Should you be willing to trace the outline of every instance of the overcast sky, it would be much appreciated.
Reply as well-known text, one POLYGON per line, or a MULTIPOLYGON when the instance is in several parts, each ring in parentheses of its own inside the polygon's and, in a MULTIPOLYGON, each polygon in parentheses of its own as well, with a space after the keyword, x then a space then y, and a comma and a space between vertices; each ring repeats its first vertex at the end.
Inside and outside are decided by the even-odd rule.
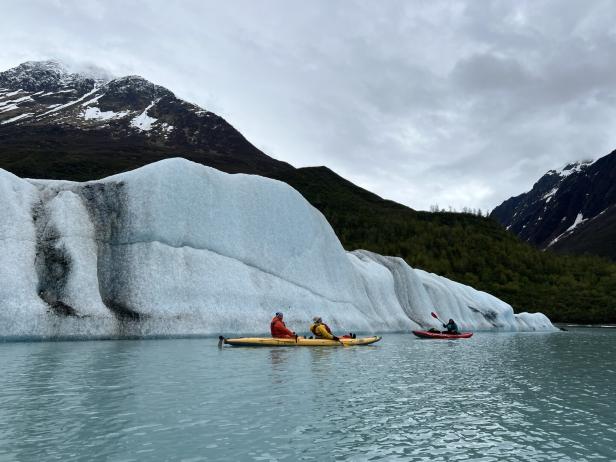
POLYGON ((348 179, 380 195, 422 210, 433 205, 490 209, 507 198, 527 190, 543 173, 573 160, 599 158, 616 148, 616 1, 443 1, 263 0, 195 1, 0 0, 0 70, 8 69, 24 61, 57 58, 70 64, 93 63, 117 75, 138 74, 173 91, 179 96, 223 116, 266 154, 297 166, 326 165, 348 179))

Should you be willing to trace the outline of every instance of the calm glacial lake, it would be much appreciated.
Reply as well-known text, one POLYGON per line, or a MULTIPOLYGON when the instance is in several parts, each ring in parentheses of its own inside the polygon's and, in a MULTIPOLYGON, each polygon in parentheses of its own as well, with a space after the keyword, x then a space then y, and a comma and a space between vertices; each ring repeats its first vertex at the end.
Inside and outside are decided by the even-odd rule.
POLYGON ((551 461, 616 460, 616 329, 579 329, 551 334, 477 334, 471 340, 447 341, 418 340, 410 335, 389 335, 373 347, 339 348, 217 348, 217 339, 19 343, 0 343, 0 461, 11 461, 254 460, 372 460, 497 461, 510 460, 551 461))

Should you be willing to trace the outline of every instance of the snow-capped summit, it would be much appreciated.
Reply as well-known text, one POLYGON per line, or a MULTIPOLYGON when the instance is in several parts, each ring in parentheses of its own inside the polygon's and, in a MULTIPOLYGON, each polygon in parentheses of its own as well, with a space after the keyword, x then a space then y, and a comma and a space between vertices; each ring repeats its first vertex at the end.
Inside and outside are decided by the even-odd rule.
MULTIPOLYGON (((131 165, 143 165, 162 158, 180 154, 199 162, 204 162, 226 171, 239 171, 259 173, 291 169, 289 165, 270 158, 254 147, 236 130, 222 118, 198 106, 178 98, 170 90, 135 75, 112 78, 105 72, 92 66, 68 66, 56 61, 31 61, 0 73, 0 153, 5 159, 5 166, 20 162, 33 144, 49 149, 49 156, 55 159, 70 155, 70 179, 81 180, 88 178, 96 162, 106 165, 106 173, 115 173, 124 153, 131 158, 131 165), (79 148, 79 154, 61 152, 59 146, 68 146, 79 148), (100 160, 102 146, 106 156, 114 155, 113 159, 100 160)), ((49 175, 43 166, 42 174, 49 175)), ((21 172, 19 166, 12 171, 21 172)))
POLYGON ((610 154, 595 161, 585 161, 570 163, 557 170, 551 170, 538 180, 530 191, 509 199, 493 210, 492 216, 521 238, 542 248, 548 248, 565 252, 590 253, 616 259, 616 169, 616 150, 610 154))
MULTIPOLYGON (((174 126, 167 120, 162 120, 160 112, 154 107, 165 98, 177 104, 182 104, 171 91, 154 84, 139 76, 128 76, 114 79, 96 78, 91 74, 80 72, 72 72, 63 64, 57 61, 29 61, 0 74, 0 125, 32 125, 49 124, 86 129, 98 128, 109 126, 112 121, 121 122, 115 124, 115 129, 131 130, 133 118, 141 116, 144 111, 157 112, 158 117, 151 117, 159 123, 150 123, 147 131, 158 137, 168 137, 174 126)), ((191 105, 190 109, 195 112, 203 110, 191 105)))
POLYGON ((593 161, 584 160, 586 161, 579 161, 568 163, 561 168, 556 170, 549 170, 545 175, 553 174, 557 175, 563 178, 568 176, 572 174, 581 172, 587 168, 587 167, 593 163, 593 161))
POLYGON ((100 77, 79 72, 71 72, 66 65, 58 61, 52 60, 46 61, 30 61, 23 63, 16 67, 7 71, 0 73, 0 88, 15 90, 22 90, 22 92, 54 92, 71 89, 77 92, 91 90, 97 83, 101 83, 106 80, 100 77))

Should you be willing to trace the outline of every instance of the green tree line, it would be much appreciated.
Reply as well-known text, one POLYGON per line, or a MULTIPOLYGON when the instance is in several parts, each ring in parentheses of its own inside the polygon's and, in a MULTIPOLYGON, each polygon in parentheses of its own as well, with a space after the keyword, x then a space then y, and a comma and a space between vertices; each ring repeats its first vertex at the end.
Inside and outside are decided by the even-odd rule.
POLYGON ((543 312, 556 322, 595 323, 616 323, 616 264, 598 257, 562 255, 540 250, 522 241, 490 218, 476 214, 444 212, 419 212, 383 199, 352 184, 324 167, 302 169, 281 178, 297 189, 324 214, 347 250, 364 249, 382 254, 402 257, 411 266, 435 273, 490 293, 512 305, 515 311, 543 312))

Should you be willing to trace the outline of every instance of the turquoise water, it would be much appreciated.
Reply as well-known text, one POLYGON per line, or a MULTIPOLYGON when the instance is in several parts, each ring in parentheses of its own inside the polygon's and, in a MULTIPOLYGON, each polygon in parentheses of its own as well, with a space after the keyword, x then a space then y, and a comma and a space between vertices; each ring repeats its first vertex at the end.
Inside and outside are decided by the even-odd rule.
POLYGON ((421 341, 409 335, 389 335, 373 347, 339 348, 218 348, 216 339, 18 343, 0 343, 0 461, 77 460, 261 460, 472 460, 489 461, 616 460, 616 329, 579 329, 568 332, 545 334, 476 334, 470 341, 421 341))

